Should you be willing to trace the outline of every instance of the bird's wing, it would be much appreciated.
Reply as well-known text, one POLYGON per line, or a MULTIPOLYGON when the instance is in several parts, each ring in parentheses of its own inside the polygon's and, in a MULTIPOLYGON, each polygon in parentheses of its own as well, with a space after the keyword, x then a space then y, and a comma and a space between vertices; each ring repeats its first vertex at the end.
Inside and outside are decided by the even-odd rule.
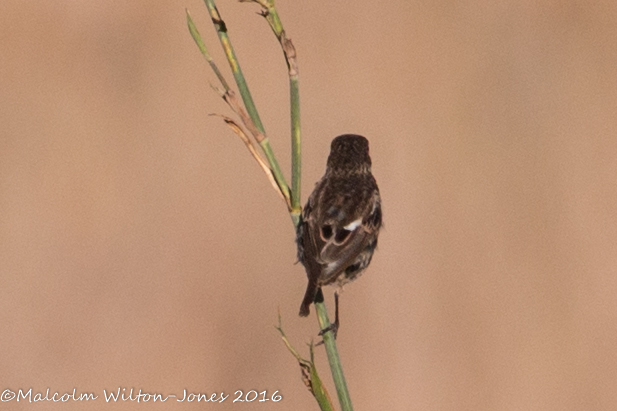
POLYGON ((328 220, 321 226, 311 225, 312 236, 314 240, 316 249, 321 250, 317 258, 323 266, 323 283, 328 283, 330 278, 334 278, 342 270, 354 262, 359 253, 365 248, 373 233, 378 230, 381 223, 381 212, 379 202, 379 195, 377 190, 370 200, 364 203, 362 210, 358 210, 353 214, 358 217, 350 222, 343 220, 332 219, 328 220))

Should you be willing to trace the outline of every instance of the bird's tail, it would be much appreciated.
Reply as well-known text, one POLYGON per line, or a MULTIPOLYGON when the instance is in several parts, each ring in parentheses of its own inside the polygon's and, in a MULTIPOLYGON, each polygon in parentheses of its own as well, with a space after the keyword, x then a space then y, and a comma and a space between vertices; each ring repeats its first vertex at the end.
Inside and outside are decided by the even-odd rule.
POLYGON ((309 315, 310 311, 310 306, 315 300, 318 290, 319 292, 319 287, 313 282, 309 280, 305 294, 300 309, 299 314, 301 317, 305 317, 309 315))

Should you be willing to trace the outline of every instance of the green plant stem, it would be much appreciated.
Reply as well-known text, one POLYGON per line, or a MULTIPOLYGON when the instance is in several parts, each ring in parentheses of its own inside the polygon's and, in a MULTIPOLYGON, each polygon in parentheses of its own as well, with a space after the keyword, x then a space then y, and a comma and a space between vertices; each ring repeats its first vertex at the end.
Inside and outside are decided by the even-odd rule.
POLYGON ((292 218, 296 227, 297 227, 300 221, 301 205, 301 140, 300 117, 299 92, 298 81, 297 74, 294 78, 290 76, 290 98, 292 149, 292 189, 291 194, 292 218))
POLYGON ((221 44, 224 50, 235 80, 247 111, 250 117, 258 130, 263 134, 264 138, 259 143, 272 170, 274 176, 281 190, 287 198, 290 196, 290 190, 271 147, 251 94, 249 90, 237 58, 228 35, 226 26, 217 9, 214 0, 204 0, 218 35, 221 44))
MULTIPOLYGON (((301 146, 298 66, 295 48, 292 42, 287 37, 273 0, 254 0, 263 7, 262 15, 266 18, 272 30, 279 41, 283 50, 288 68, 289 75, 291 118, 292 153, 292 181, 291 212, 296 228, 300 221, 301 205, 300 201, 301 189, 301 146), (296 212, 297 220, 293 218, 296 212)), ((343 411, 352 411, 353 409, 342 366, 338 352, 333 332, 329 331, 323 337, 328 359, 340 404, 343 411)), ((325 303, 315 303, 320 329, 326 329, 330 324, 325 303)))
MULTIPOLYGON (((323 334, 323 339, 332 375, 336 388, 342 411, 352 411, 353 409, 342 366, 338 352, 333 331, 329 331, 323 334)), ((325 304, 323 302, 315 303, 315 306, 319 324, 322 330, 331 325, 330 324, 325 304)))
POLYGON ((187 9, 186 8, 187 23, 190 33, 195 42, 205 59, 211 67, 217 77, 223 86, 226 92, 230 89, 228 84, 209 53, 206 46, 187 9))
POLYGON ((227 28, 216 7, 214 0, 204 0, 214 25, 230 66, 237 85, 244 102, 247 111, 258 129, 265 135, 265 130, 247 85, 236 55, 227 32, 227 28))
MULTIPOLYGON (((292 151, 292 186, 290 190, 270 145, 263 126, 230 41, 225 23, 221 18, 213 0, 204 0, 209 12, 230 66, 248 114, 254 126, 261 135, 255 136, 265 155, 275 180, 285 198, 291 198, 290 213, 295 228, 299 225, 301 213, 301 146, 298 68, 295 49, 290 39, 287 38, 273 0, 243 0, 256 2, 263 7, 262 15, 266 18, 279 41, 284 52, 289 72, 292 151)), ((325 348, 342 411, 353 411, 352 406, 333 332, 329 330, 323 337, 325 348)), ((214 63, 187 10, 187 20, 190 32, 197 45, 219 79, 227 93, 229 88, 218 68, 214 63)), ((315 304, 320 329, 326 329, 330 324, 325 304, 321 302, 315 304)), ((316 396, 318 402, 322 405, 320 399, 316 396)), ((311 348, 311 364, 313 364, 311 348)))
POLYGON ((303 381, 309 390, 314 396, 322 411, 334 411, 330 396, 326 388, 320 378, 314 363, 314 347, 312 343, 310 345, 310 360, 305 360, 291 344, 284 332, 282 326, 281 317, 279 312, 279 322, 276 328, 281 335, 283 341, 288 349, 297 360, 302 372, 303 381))
POLYGON ((284 53, 289 75, 290 103, 292 154, 291 213, 293 221, 299 223, 301 210, 301 135, 299 85, 299 73, 296 52, 295 48, 291 40, 287 38, 286 34, 273 0, 252 0, 262 6, 262 14, 268 22, 273 32, 278 39, 284 53))

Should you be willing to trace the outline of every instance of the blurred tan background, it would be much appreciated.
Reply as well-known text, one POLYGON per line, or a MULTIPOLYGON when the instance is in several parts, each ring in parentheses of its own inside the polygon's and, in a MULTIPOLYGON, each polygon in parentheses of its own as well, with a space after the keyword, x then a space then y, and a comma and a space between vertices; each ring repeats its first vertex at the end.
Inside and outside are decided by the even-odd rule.
MULTIPOLYGON (((617 3, 572 1, 388 2, 301 2, 278 0, 284 24, 299 52, 304 142, 304 199, 322 174, 332 137, 348 132, 367 135, 384 203, 385 228, 373 264, 361 280, 345 288, 341 303, 342 326, 338 341, 356 410, 613 410, 617 408, 617 75, 617 3)), ((34 392, 94 392, 100 399, 89 403, 0 403, 0 409, 104 410, 111 409, 316 410, 316 406, 301 382, 298 368, 274 329, 279 307, 289 339, 302 351, 319 330, 314 315, 305 320, 296 316, 306 282, 302 267, 296 264, 292 226, 284 207, 240 141, 212 113, 231 114, 208 85, 215 80, 187 32, 183 8, 188 7, 228 79, 232 80, 201 1, 5 1, 0 2, 0 390, 33 388, 34 392), (232 395, 224 404, 149 403, 105 404, 102 391, 119 387, 168 394, 225 392, 232 395), (282 402, 232 404, 234 390, 281 392, 282 402)), ((255 6, 222 0, 218 3, 282 167, 289 169, 289 130, 286 68, 278 44, 255 6)), ((323 377, 330 381, 325 355, 320 348, 316 357, 323 377)))

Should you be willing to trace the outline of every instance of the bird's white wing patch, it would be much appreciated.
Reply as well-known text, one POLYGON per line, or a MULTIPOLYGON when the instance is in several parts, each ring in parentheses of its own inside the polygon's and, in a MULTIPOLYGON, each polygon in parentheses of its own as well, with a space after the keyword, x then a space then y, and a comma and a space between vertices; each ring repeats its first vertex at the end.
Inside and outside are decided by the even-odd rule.
POLYGON ((361 218, 352 222, 343 228, 348 231, 352 231, 354 230, 362 224, 362 218, 361 218))

